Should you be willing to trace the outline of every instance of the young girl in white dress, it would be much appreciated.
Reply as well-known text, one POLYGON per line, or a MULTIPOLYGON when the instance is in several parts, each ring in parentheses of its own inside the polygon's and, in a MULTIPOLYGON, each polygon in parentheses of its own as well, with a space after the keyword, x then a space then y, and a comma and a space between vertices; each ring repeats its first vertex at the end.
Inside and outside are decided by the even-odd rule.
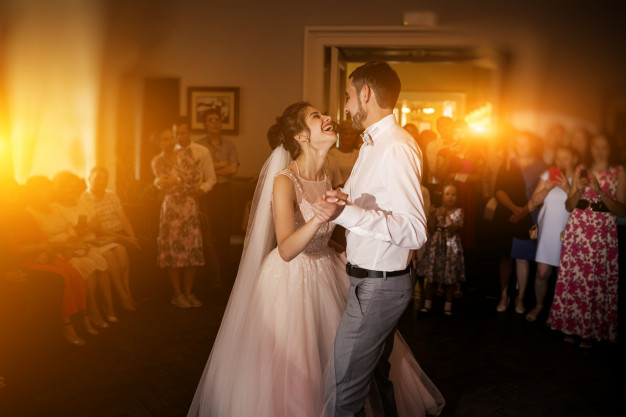
MULTIPOLYGON (((348 294, 349 279, 345 271, 345 257, 327 245, 335 225, 322 222, 315 217, 311 205, 331 187, 331 179, 324 167, 327 152, 337 140, 331 119, 307 103, 295 103, 287 108, 268 132, 268 138, 274 151, 264 166, 255 192, 244 250, 235 284, 217 337, 189 411, 188 416, 323 417, 326 374, 330 363, 335 335, 348 294)), ((396 388, 396 399, 401 416, 439 415, 444 403, 441 394, 419 367, 402 338, 397 334, 391 361, 392 365, 391 376, 396 388)), ((373 400, 368 415, 378 415, 373 400)))

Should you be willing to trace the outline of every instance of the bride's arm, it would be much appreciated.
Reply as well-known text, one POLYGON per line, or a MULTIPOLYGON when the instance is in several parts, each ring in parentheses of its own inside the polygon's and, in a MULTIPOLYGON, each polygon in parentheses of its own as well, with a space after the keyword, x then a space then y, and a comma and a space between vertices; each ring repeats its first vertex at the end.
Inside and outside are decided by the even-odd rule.
POLYGON ((292 181, 287 177, 283 175, 278 175, 274 181, 273 192, 273 210, 275 229, 278 246, 278 251, 282 259, 288 262, 296 257, 305 247, 311 240, 323 222, 314 216, 302 227, 296 231, 295 224, 295 214, 294 207, 297 203, 294 187, 292 181))

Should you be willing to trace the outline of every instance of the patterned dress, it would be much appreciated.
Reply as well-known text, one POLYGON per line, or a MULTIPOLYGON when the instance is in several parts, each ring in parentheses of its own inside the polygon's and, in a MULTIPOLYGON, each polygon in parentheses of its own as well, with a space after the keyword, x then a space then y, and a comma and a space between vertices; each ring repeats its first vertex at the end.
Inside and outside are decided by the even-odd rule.
MULTIPOLYGON (((589 209, 583 210, 576 208, 572 213, 566 226, 554 299, 547 324, 554 330, 559 330, 568 335, 576 335, 585 339, 606 340, 610 342, 617 342, 618 255, 617 220, 613 213, 593 211, 589 209)), ((598 172, 596 176, 601 187, 611 198, 616 198, 619 172, 623 167, 613 167, 606 171, 598 172)), ((595 202, 600 201, 599 196, 587 187, 579 198, 595 202)))
POLYGON ((159 233, 157 240, 157 265, 162 268, 168 267, 177 268, 204 265, 200 211, 197 200, 191 193, 201 180, 201 174, 197 167, 198 161, 194 160, 190 148, 177 151, 178 162, 174 163, 161 154, 155 157, 152 161, 153 172, 156 177, 171 176, 180 178, 179 183, 166 190, 166 194, 161 207, 159 233))
POLYGON ((426 255, 420 263, 418 273, 423 276, 429 283, 433 281, 447 285, 455 284, 458 282, 465 282, 465 270, 463 249, 459 232, 451 233, 447 231, 446 227, 452 224, 463 227, 464 213, 460 207, 451 212, 450 216, 452 223, 447 219, 448 213, 444 215, 438 209, 433 217, 436 224, 436 230, 429 239, 427 244, 426 255))

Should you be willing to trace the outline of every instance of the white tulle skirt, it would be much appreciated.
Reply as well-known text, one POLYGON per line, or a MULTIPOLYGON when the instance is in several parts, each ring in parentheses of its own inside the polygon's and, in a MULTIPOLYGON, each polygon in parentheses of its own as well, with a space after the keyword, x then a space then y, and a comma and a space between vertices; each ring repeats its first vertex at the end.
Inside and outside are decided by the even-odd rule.
MULTIPOLYGON (((319 417, 324 415, 325 384, 332 354, 335 335, 348 296, 349 279, 345 271, 345 258, 331 249, 319 255, 301 254, 290 262, 283 261, 275 248, 264 260, 246 310, 236 326, 223 322, 190 409, 188 416, 241 417, 253 416, 258 417, 319 417)), ((391 378, 394 384, 400 416, 413 417, 439 413, 444 403, 440 393, 419 367, 401 336, 397 333, 391 360, 391 378)))

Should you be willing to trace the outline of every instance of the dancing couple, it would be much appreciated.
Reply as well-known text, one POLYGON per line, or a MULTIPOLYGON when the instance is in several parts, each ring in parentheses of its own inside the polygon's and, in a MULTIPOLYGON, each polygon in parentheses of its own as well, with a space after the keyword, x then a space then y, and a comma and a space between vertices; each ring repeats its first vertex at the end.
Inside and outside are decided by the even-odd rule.
POLYGON ((414 281, 408 267, 412 252, 426 243, 426 220, 420 186, 421 154, 412 137, 398 125, 392 112, 400 91, 400 81, 395 71, 384 62, 370 62, 356 69, 349 77, 346 107, 355 128, 364 130, 364 143, 351 175, 342 190, 332 190, 328 171, 324 168, 327 152, 338 141, 332 120, 310 104, 302 102, 290 105, 267 132, 273 152, 262 169, 254 196, 247 235, 237 277, 218 334, 189 411, 189 416, 239 417, 422 416, 439 414, 444 404, 441 394, 423 372, 395 327, 411 298, 414 281), (346 255, 337 252, 328 245, 335 223, 346 228, 346 255))

